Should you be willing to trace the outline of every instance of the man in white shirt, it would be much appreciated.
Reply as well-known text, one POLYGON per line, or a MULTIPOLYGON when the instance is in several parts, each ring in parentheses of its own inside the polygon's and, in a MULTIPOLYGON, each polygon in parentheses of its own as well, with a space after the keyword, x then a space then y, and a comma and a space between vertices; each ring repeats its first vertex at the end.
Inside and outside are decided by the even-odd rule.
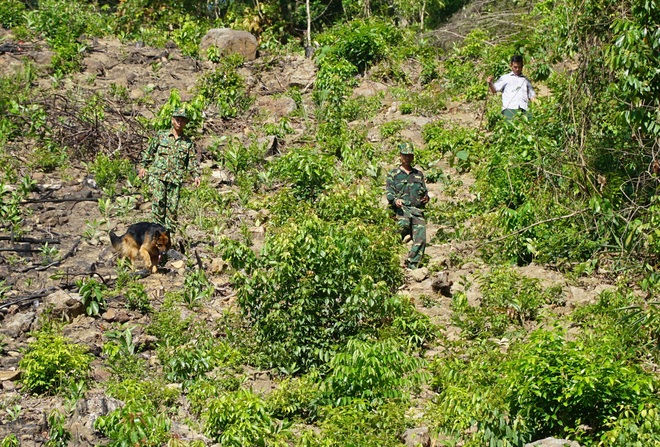
POLYGON ((536 94, 529 80, 522 74, 523 68, 523 58, 519 55, 514 55, 511 60, 510 67, 512 71, 508 74, 502 76, 493 84, 493 76, 489 76, 487 80, 490 92, 494 94, 500 90, 502 93, 502 113, 508 121, 518 113, 528 114, 529 102, 535 98, 536 94))

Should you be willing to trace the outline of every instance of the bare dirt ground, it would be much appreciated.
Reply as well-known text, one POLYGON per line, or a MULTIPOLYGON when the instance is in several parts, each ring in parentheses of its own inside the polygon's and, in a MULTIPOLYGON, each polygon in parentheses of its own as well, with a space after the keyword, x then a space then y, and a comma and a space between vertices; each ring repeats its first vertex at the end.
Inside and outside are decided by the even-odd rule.
MULTIPOLYGON (((99 209, 100 191, 88 180, 89 172, 82 163, 48 175, 28 168, 29 149, 16 144, 7 149, 25 166, 21 174, 30 173, 38 186, 24 204, 23 236, 43 242, 11 242, 5 234, 0 242, 0 276, 9 288, 4 302, 0 303, 0 332, 3 336, 0 363, 0 438, 14 432, 25 447, 42 445, 47 430, 45 415, 51 410, 64 404, 61 398, 36 396, 20 393, 18 363, 31 337, 30 332, 39 327, 41 314, 52 305, 56 310, 51 318, 61 315, 70 320, 64 331, 65 335, 87 347, 92 354, 100 357, 104 332, 114 324, 127 323, 135 327, 135 338, 144 348, 141 353, 155 369, 159 367, 150 338, 142 332, 150 321, 150 316, 127 310, 122 296, 109 300, 107 311, 100 317, 86 316, 80 304, 74 280, 91 276, 110 285, 116 277, 115 257, 109 245, 108 229, 116 228, 121 233, 128 223, 149 219, 149 208, 138 195, 134 206, 126 215, 107 218, 99 209), (50 258, 43 251, 44 240, 58 252, 50 258), (20 415, 13 421, 7 409, 20 404, 20 415), (95 228, 89 222, 104 222, 95 228)), ((85 70, 57 88, 55 93, 75 88, 106 92, 117 86, 125 87, 130 98, 143 103, 123 111, 129 121, 141 116, 151 118, 173 88, 180 89, 184 100, 191 98, 194 80, 213 66, 182 56, 176 48, 162 49, 138 47, 113 40, 91 41, 91 51, 85 60, 85 70)), ((444 244, 429 244, 427 251, 434 274, 424 270, 408 272, 401 293, 409 295, 419 311, 428 315, 452 340, 460 331, 451 324, 451 293, 466 291, 469 301, 477 304, 481 295, 477 284, 465 291, 465 286, 490 269, 480 260, 477 241, 452 241, 444 244), (443 273, 450 293, 436 293, 431 284, 443 273), (457 265, 452 259, 463 260, 457 265)), ((204 149, 217 134, 229 134, 242 138, 250 128, 251 117, 274 121, 286 113, 287 102, 282 103, 277 95, 295 84, 308 94, 314 78, 314 64, 303 58, 290 57, 264 66, 260 58, 243 70, 251 92, 259 97, 249 115, 228 125, 209 115, 198 143, 204 149)), ((181 287, 187 256, 197 255, 216 286, 215 296, 196 313, 196 318, 210 322, 216 321, 235 302, 226 270, 210 244, 200 243, 185 253, 170 257, 162 272, 142 278, 156 310, 162 303, 164 293, 181 287)), ((91 445, 101 441, 92 427, 93 418, 119 405, 103 395, 103 383, 110 376, 96 361, 91 388, 78 405, 68 424, 74 436, 71 445, 91 445)), ((577 304, 592 301, 607 284, 570 281, 556 272, 535 265, 518 268, 519 274, 540 279, 544 285, 560 285, 566 298, 564 313, 577 304)), ((382 123, 396 119, 409 120, 405 135, 420 143, 422 126, 429 118, 401 115, 394 100, 386 92, 382 112, 366 125, 376 128, 382 123)), ((457 192, 449 195, 441 183, 429 184, 433 201, 456 200, 475 200, 470 188, 474 181, 468 173, 458 173, 443 160, 441 167, 462 183, 457 192)), ((23 54, 0 54, 0 66, 5 73, 17 69, 22 57, 28 57, 43 69, 51 56, 47 51, 32 47, 23 54)), ((436 118, 466 125, 479 126, 481 112, 457 104, 436 118)), ((265 230, 254 211, 237 210, 238 219, 249 227, 256 250, 261 246, 265 230)), ((251 371, 247 375, 254 388, 266 391, 275 386, 267 372, 251 371)), ((172 430, 183 439, 204 438, 185 424, 186 414, 179 414, 172 430)), ((213 237, 191 229, 186 235, 189 240, 210 241, 213 237)), ((223 193, 235 188, 231 183, 218 181, 215 186, 223 193)), ((295 132, 291 138, 297 138, 305 131, 301 123, 292 120, 295 132)), ((227 174, 207 160, 207 166, 220 178, 227 174)), ((430 224, 427 232, 430 241, 442 225, 430 224)), ((52 81, 46 75, 38 80, 44 89, 52 88, 52 81)), ((366 79, 359 88, 364 92, 377 92, 366 79)), ((428 356, 436 355, 441 347, 430 346, 428 356)), ((227 232, 239 231, 231 226, 227 232)))

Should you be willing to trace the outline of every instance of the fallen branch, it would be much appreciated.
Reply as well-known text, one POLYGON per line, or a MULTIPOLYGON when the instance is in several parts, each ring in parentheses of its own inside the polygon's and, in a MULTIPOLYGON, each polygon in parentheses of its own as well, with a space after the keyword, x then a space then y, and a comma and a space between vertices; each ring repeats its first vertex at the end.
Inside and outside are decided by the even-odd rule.
POLYGON ((18 303, 29 300, 42 297, 47 296, 51 294, 59 288, 56 287, 48 287, 50 288, 43 289, 32 294, 16 298, 10 302, 6 303, 0 304, 0 309, 6 308, 18 303))
POLYGON ((72 202, 95 201, 95 202, 100 199, 97 197, 92 197, 90 198, 64 198, 42 199, 28 199, 21 202, 19 204, 40 203, 55 203, 72 202))
POLYGON ((0 252, 10 252, 27 253, 31 253, 40 252, 43 250, 39 249, 18 248, 0 248, 0 252))
POLYGON ((4 240, 7 241, 11 241, 16 243, 20 243, 22 242, 26 243, 47 244, 47 243, 54 244, 59 244, 61 243, 59 239, 37 239, 29 237, 23 237, 17 236, 19 237, 7 236, 0 236, 0 241, 4 240))
POLYGON ((23 269, 18 270, 19 273, 24 273, 30 270, 41 271, 47 270, 51 267, 60 265, 64 260, 73 255, 81 241, 80 237, 74 244, 70 250, 61 258, 59 260, 44 266, 33 266, 27 267, 23 269))
POLYGON ((499 242, 508 238, 522 233, 536 226, 555 221, 560 220, 566 219, 572 217, 582 214, 589 209, 583 209, 578 211, 565 215, 547 219, 540 221, 534 223, 516 231, 508 234, 499 238, 493 240, 489 240, 477 245, 475 248, 478 248, 484 245, 499 242))

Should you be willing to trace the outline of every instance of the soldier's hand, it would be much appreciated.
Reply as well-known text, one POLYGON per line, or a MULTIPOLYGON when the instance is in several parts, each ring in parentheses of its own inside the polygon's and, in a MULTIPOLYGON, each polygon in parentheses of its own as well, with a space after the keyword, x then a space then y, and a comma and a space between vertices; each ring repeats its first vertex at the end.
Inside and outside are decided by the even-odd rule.
POLYGON ((193 183, 195 187, 199 187, 201 183, 201 179, 199 177, 195 177, 193 180, 193 183))
POLYGON ((138 178, 143 178, 145 175, 146 174, 146 170, 143 168, 139 168, 138 171, 138 178))
POLYGON ((488 76, 487 81, 488 84, 491 84, 493 79, 493 78, 492 74, 491 76, 488 76))
POLYGON ((403 203, 401 199, 396 199, 394 203, 396 207, 401 208, 403 205, 403 203))
POLYGON ((429 201, 429 197, 430 196, 426 195, 420 199, 420 202, 424 204, 428 203, 429 201))

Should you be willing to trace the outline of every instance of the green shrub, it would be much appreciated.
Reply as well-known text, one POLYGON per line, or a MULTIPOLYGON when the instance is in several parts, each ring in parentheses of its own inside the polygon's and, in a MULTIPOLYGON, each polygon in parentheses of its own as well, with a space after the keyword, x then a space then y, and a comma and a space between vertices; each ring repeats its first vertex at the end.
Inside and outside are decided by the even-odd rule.
POLYGON ((87 314, 91 316, 98 316, 107 306, 105 298, 105 293, 107 289, 106 285, 93 279, 86 279, 76 280, 76 284, 78 288, 82 303, 85 307, 87 314))
POLYGON ((104 416, 99 416, 94 422, 94 428, 110 439, 108 447, 123 447, 131 445, 136 445, 148 447, 160 447, 168 440, 171 422, 165 414, 157 413, 135 403, 128 403, 123 407, 115 410, 104 416))
POLYGON ((326 221, 346 223, 356 220, 366 224, 380 225, 387 228, 392 224, 388 210, 378 205, 382 191, 360 183, 349 184, 341 183, 336 183, 329 186, 318 198, 315 208, 316 212, 320 218, 326 221))
POLYGON ((184 344, 190 339, 190 332, 194 329, 193 322, 194 319, 192 315, 184 319, 181 312, 177 306, 178 298, 177 294, 171 293, 166 294, 164 302, 158 311, 153 314, 151 324, 146 328, 146 332, 159 338, 159 342, 167 346, 176 346, 184 344))
POLYGON ((473 153, 479 154, 479 148, 481 144, 477 131, 463 127, 457 126, 446 127, 443 121, 436 121, 436 122, 425 125, 423 129, 423 135, 426 145, 426 149, 433 154, 443 156, 449 153, 449 158, 450 166, 454 166, 460 171, 468 171, 473 162, 469 155, 473 153))
POLYGON ((86 349, 70 341, 62 335, 48 331, 43 331, 35 334, 36 340, 28 345, 25 355, 18 363, 22 373, 21 380, 27 392, 54 394, 68 388, 72 384, 82 380, 86 380, 89 374, 92 357, 86 353, 86 349))
POLYGON ((49 431, 48 432, 48 440, 45 444, 45 447, 67 447, 71 437, 71 432, 64 427, 66 416, 57 410, 52 410, 48 415, 47 419, 49 431))
POLYGON ((199 50, 199 45, 207 29, 207 25, 206 24, 194 19, 188 15, 183 16, 177 16, 178 27, 172 31, 171 35, 173 40, 181 50, 182 54, 195 57, 198 56, 199 50))
POLYGON ((213 284, 208 279, 204 270, 200 268, 194 267, 187 269, 183 284, 183 288, 181 294, 183 302, 191 309, 199 307, 203 304, 203 302, 212 296, 215 291, 213 284))
POLYGON ((391 23, 375 20, 357 20, 339 25, 327 32, 316 37, 319 43, 327 48, 321 50, 321 58, 328 54, 346 60, 356 67, 359 72, 363 72, 371 65, 385 58, 388 52, 388 48, 402 41, 403 36, 400 30, 391 23))
POLYGON ((278 422, 271 417, 267 410, 266 403, 257 395, 250 390, 241 389, 235 392, 230 392, 210 401, 204 413, 205 425, 205 434, 223 446, 234 447, 240 447, 252 445, 287 446, 286 440, 289 436, 288 431, 288 426, 278 422))
POLYGON ((216 344, 212 338, 208 335, 202 335, 197 339, 185 344, 172 347, 164 346, 160 348, 158 352, 159 358, 164 366, 164 371, 169 382, 183 382, 187 384, 213 369, 222 357, 230 354, 222 352, 230 349, 220 344, 216 344))
POLYGON ((282 419, 290 419, 298 417, 304 420, 310 420, 317 416, 317 408, 320 401, 319 382, 319 372, 314 370, 300 377, 293 377, 287 378, 279 383, 277 388, 267 395, 266 402, 269 412, 275 417, 282 419))
POLYGON ((349 340, 344 348, 332 358, 328 365, 330 371, 322 385, 322 389, 328 401, 339 405, 345 405, 356 399, 363 401, 370 405, 377 405, 389 399, 405 399, 410 398, 410 394, 427 380, 426 374, 422 372, 425 362, 406 353, 393 339, 364 341, 354 338, 349 340))
POLYGON ((47 173, 52 172, 59 168, 64 166, 68 163, 69 159, 66 147, 61 146, 51 140, 44 140, 34 151, 31 164, 36 168, 41 170, 47 173))
POLYGON ((15 434, 12 433, 4 437, 0 443, 0 447, 20 447, 20 442, 15 434))
POLYGON ((135 310, 145 314, 150 313, 152 309, 152 305, 144 284, 132 280, 128 285, 124 287, 123 292, 126 302, 126 307, 130 310, 135 310))
POLYGON ((312 200, 318 196, 335 175, 335 167, 331 158, 323 154, 321 154, 309 147, 303 147, 303 148, 292 150, 280 158, 272 168, 276 175, 284 180, 291 182, 293 187, 293 191, 296 197, 305 200, 312 200))
POLYGON ((259 259, 244 245, 224 240, 225 256, 238 271, 232 279, 236 285, 239 304, 256 333, 258 344, 273 364, 291 370, 328 362, 338 344, 364 329, 381 325, 384 319, 393 316, 389 298, 402 280, 395 253, 391 250, 396 235, 392 232, 384 233, 380 227, 374 227, 353 221, 348 224, 326 223, 314 216, 300 215, 298 220, 288 223, 268 237, 259 259))
POLYGON ((531 334, 529 342, 516 346, 504 368, 506 372, 507 399, 512 413, 521 415, 536 438, 559 434, 567 435, 584 423, 592 429, 583 436, 590 440, 598 439, 610 422, 618 417, 620 410, 626 407, 636 408, 654 398, 654 391, 657 386, 656 379, 634 363, 619 340, 612 338, 611 334, 601 333, 592 339, 568 341, 561 330, 537 330, 531 334))
POLYGON ((124 402, 124 406, 96 419, 94 423, 94 428, 110 439, 109 446, 118 447, 133 445, 148 446, 163 446, 169 437, 171 423, 166 414, 176 403, 180 395, 180 391, 176 388, 168 387, 165 381, 157 379, 141 380, 133 378, 109 384, 107 391, 108 395, 124 402))
POLYGON ((453 311, 452 321, 464 331, 466 337, 477 337, 481 338, 501 336, 512 325, 516 325, 522 329, 526 322, 536 320, 539 308, 544 304, 557 301, 555 289, 544 290, 541 286, 539 280, 526 277, 520 275, 510 268, 496 268, 479 279, 479 286, 483 295, 479 306, 470 306, 464 294, 457 294, 453 297, 452 306, 453 311))
POLYGON ((95 180, 99 188, 113 187, 118 182, 134 176, 132 163, 127 159, 112 158, 104 154, 98 154, 94 161, 88 165, 88 169, 95 176, 95 180))
POLYGON ((102 353, 107 356, 107 363, 109 371, 113 373, 119 380, 140 379, 144 377, 146 370, 146 362, 141 358, 137 356, 137 347, 133 338, 133 333, 134 327, 129 327, 124 325, 119 329, 114 329, 106 332, 104 335, 107 340, 103 345, 102 353))
POLYGON ((0 0, 0 26, 7 29, 22 25, 27 21, 24 14, 26 9, 25 5, 22 1, 16 0, 0 0))
POLYGON ((243 63, 243 59, 240 55, 237 54, 223 58, 220 62, 219 66, 212 71, 206 73, 199 78, 195 87, 197 92, 208 103, 213 104, 219 108, 220 117, 225 118, 233 118, 238 116, 247 110, 252 103, 253 99, 247 94, 245 82, 237 70, 243 63))
POLYGON ((619 418, 609 423, 606 431, 601 438, 601 445, 605 445, 613 447, 641 447, 655 445, 660 445, 660 413, 657 403, 641 405, 637 407, 629 406, 624 407, 620 414, 619 418))
POLYGON ((400 436, 406 430, 405 419, 405 409, 402 405, 386 404, 365 412, 365 406, 363 402, 355 401, 350 405, 334 407, 328 407, 323 410, 319 424, 320 432, 310 430, 302 433, 299 446, 307 447, 332 447, 349 446, 372 447, 402 447, 400 436))
POLYGON ((216 159, 228 170, 236 176, 242 175, 262 162, 265 156, 265 149, 255 141, 246 147, 237 139, 230 139, 222 152, 216 151, 216 159))

